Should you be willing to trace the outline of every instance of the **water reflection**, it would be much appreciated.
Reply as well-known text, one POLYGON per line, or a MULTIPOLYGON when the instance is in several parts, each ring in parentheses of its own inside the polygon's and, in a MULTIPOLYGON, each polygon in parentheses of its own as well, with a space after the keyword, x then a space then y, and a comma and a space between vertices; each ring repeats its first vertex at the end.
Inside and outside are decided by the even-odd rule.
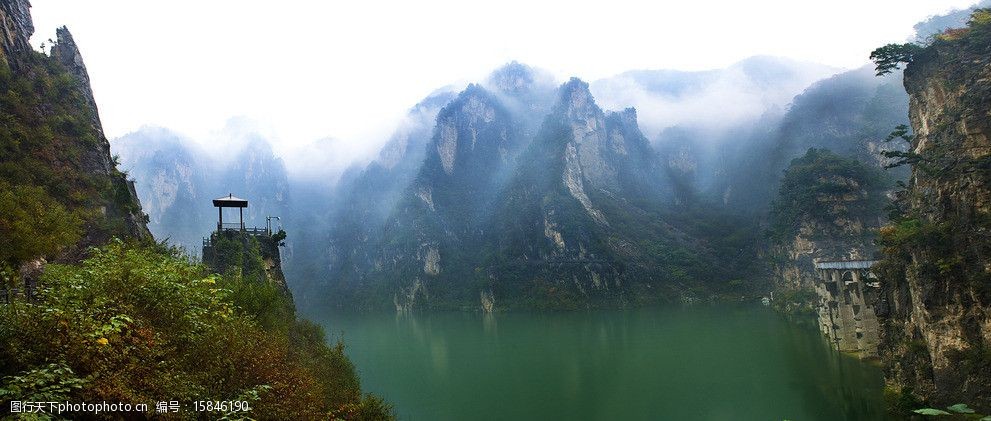
POLYGON ((350 353, 368 390, 379 393, 395 404, 404 419, 717 419, 797 419, 802 420, 881 419, 881 375, 877 368, 832 351, 812 326, 795 325, 766 309, 742 306, 557 313, 472 314, 468 313, 392 314, 324 314, 314 317, 332 332, 344 332, 350 353))

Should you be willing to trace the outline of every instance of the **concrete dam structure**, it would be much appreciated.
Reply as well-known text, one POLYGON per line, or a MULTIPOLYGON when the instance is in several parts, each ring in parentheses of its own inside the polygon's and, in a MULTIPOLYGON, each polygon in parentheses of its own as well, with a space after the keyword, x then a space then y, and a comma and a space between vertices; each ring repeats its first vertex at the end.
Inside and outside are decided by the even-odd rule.
POLYGON ((838 351, 856 353, 862 358, 872 358, 877 356, 877 347, 879 339, 879 323, 874 307, 879 294, 880 284, 870 270, 877 260, 858 260, 854 261, 823 261, 815 263, 815 272, 817 276, 815 287, 819 300, 817 307, 819 328, 838 351))

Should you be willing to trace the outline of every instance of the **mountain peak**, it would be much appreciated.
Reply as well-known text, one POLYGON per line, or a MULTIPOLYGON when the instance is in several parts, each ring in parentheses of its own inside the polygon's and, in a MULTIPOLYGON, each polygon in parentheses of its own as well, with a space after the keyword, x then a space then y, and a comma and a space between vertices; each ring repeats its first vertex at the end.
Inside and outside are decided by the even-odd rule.
POLYGON ((533 68, 527 65, 518 62, 514 60, 492 72, 488 78, 488 82, 491 86, 508 95, 519 95, 525 93, 531 89, 535 80, 533 68))
MULTIPOLYGON (((65 67, 79 82, 79 88, 89 105, 96 111, 97 107, 91 88, 90 79, 81 54, 76 43, 71 34, 66 26, 61 26, 56 31, 56 42, 52 47, 51 52, 51 56, 65 67)), ((94 113, 93 118, 95 126, 102 131, 102 125, 100 121, 98 113, 94 113)))
POLYGON ((454 115, 451 113, 460 113, 471 119, 480 119, 487 122, 492 120, 494 113, 494 107, 498 102, 495 100, 490 92, 480 85, 472 83, 468 85, 457 97, 441 110, 439 117, 454 115))
POLYGON ((562 107, 565 113, 573 119, 580 120, 586 120, 603 112, 597 105, 589 89, 589 84, 573 76, 570 80, 561 86, 560 91, 559 107, 562 107))
POLYGON ((471 83, 458 95, 458 99, 465 98, 471 96, 484 96, 486 97, 490 95, 488 91, 484 87, 479 84, 475 83, 471 83))
POLYGON ((460 162, 464 156, 479 147, 486 149, 490 147, 497 149, 506 147, 505 142, 509 142, 510 138, 505 126, 509 120, 508 112, 497 98, 479 84, 471 84, 438 113, 434 136, 434 143, 444 172, 449 175, 453 174, 456 162, 460 162))
POLYGON ((88 81, 88 74, 77 45, 71 33, 65 25, 56 29, 56 43, 52 46, 51 55, 68 69, 73 74, 88 81))
POLYGON ((591 96, 588 83, 576 77, 571 77, 568 82, 564 83, 561 87, 562 95, 582 95, 591 96))

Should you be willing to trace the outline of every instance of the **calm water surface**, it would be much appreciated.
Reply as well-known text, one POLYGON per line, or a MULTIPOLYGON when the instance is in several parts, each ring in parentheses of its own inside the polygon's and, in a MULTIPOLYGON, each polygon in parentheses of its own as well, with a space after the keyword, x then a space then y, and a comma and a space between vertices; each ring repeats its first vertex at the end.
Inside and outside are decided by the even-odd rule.
POLYGON ((393 402, 402 420, 525 420, 538 419, 613 420, 661 419, 684 420, 869 420, 882 418, 882 383, 879 369, 831 350, 811 324, 793 324, 767 308, 746 306, 726 307, 701 307, 553 313, 515 313, 488 315, 464 313, 386 314, 350 313, 308 314, 334 337, 343 334, 350 356, 359 369, 363 387, 393 402))

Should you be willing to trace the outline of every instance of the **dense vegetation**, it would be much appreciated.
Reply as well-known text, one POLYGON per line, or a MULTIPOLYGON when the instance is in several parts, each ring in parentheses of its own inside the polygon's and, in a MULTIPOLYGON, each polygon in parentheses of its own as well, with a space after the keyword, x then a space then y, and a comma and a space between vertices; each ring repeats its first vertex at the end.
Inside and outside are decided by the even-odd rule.
POLYGON ((817 234, 833 237, 840 236, 861 236, 870 234, 863 230, 844 230, 840 222, 878 220, 887 201, 882 191, 890 184, 879 170, 865 165, 856 160, 841 157, 827 150, 809 149, 803 156, 793 160, 783 176, 778 197, 773 203, 770 215, 770 236, 778 244, 795 236, 804 224, 813 223, 818 229, 817 234))
POLYGON ((438 114, 438 132, 469 141, 453 143, 447 168, 439 152, 445 139, 436 135, 419 173, 398 204, 381 238, 372 232, 364 245, 344 249, 351 261, 372 260, 365 271, 355 265, 339 265, 342 276, 333 278, 335 304, 362 307, 419 305, 437 308, 478 309, 480 300, 497 308, 538 308, 569 309, 705 299, 718 294, 736 298, 753 292, 761 271, 755 267, 757 232, 752 218, 738 216, 701 201, 682 206, 673 205, 660 162, 637 125, 635 110, 606 114, 595 105, 584 83, 575 79, 561 87, 558 104, 539 126, 516 114, 499 99, 478 86, 470 87, 438 114), (571 114, 593 120, 621 146, 594 146, 591 140, 578 153, 571 114), (588 211, 563 180, 570 171, 588 171, 567 177, 579 177, 594 211, 588 211), (576 164, 577 154, 593 154, 588 163, 576 164), (517 139, 537 129, 531 139, 517 139), (572 93, 585 99, 572 102, 572 93))
MULTIPOLYGON (((881 269, 894 279, 902 277, 907 269, 920 278, 955 279, 972 286, 987 300, 991 296, 991 278, 981 266, 982 256, 987 256, 991 226, 991 217, 977 208, 948 212, 951 206, 972 206, 968 203, 948 203, 927 205, 932 188, 963 182, 979 190, 991 185, 991 158, 986 155, 969 156, 960 152, 959 141, 952 125, 941 124, 930 129, 929 138, 942 140, 928 146, 920 153, 901 157, 905 163, 912 164, 918 177, 898 192, 889 214, 892 223, 881 230, 881 242, 885 256, 881 269), (915 183, 921 179, 925 184, 925 190, 915 183), (971 243, 973 247, 960 247, 971 243)), ((947 85, 961 85, 969 82, 964 65, 987 60, 991 50, 991 9, 979 9, 974 12, 966 28, 949 30, 935 37, 927 47, 919 50, 914 60, 921 68, 926 62, 936 60, 938 51, 949 49, 964 59, 953 62, 956 67, 942 69, 941 76, 947 77, 947 85)), ((961 105, 946 110, 946 121, 966 121, 975 117, 969 114, 978 113, 991 101, 991 88, 985 84, 973 86, 960 97, 961 105)), ((982 358, 991 362, 991 350, 980 350, 988 354, 982 358)), ((915 139, 910 136, 900 136, 910 142, 915 139)))
MULTIPOLYGON (((964 401, 982 410, 991 409, 991 349, 985 329, 991 297, 991 280, 988 257, 991 253, 991 216, 987 206, 991 191, 991 157, 988 153, 988 116, 991 105, 991 84, 987 84, 991 60, 991 9, 977 9, 965 28, 948 30, 930 39, 927 45, 914 47, 912 56, 891 58, 906 63, 905 86, 913 98, 912 122, 918 136, 894 134, 912 143, 911 153, 899 155, 900 162, 912 167, 913 176, 898 194, 889 214, 891 223, 881 229, 880 243, 885 258, 875 267, 885 298, 877 310, 884 318, 881 352, 886 363, 886 376, 891 386, 890 401, 899 411, 912 410, 919 400, 935 405, 964 401)), ((879 71, 892 63, 883 56, 877 62, 879 71)))
POLYGON ((310 419, 315 418, 380 419, 390 417, 389 409, 379 398, 361 394, 355 370, 343 352, 342 343, 327 348, 320 327, 295 318, 291 303, 273 286, 235 276, 210 275, 205 267, 187 262, 185 257, 163 247, 146 247, 115 241, 91 252, 91 257, 77 265, 49 265, 42 280, 43 287, 35 300, 16 300, 0 307, 0 350, 1 400, 43 401, 132 402, 182 401, 187 416, 193 400, 249 400, 253 409, 250 413, 227 414, 234 418, 248 416, 275 419, 310 419))
POLYGON ((49 195, 43 188, 29 185, 13 185, 0 178, 0 219, 0 238, 4 238, 4 243, 0 250, 0 272, 3 276, 4 285, 14 286, 15 269, 20 263, 39 256, 56 254, 67 245, 75 243, 80 238, 82 221, 78 214, 69 211, 49 195))
POLYGON ((495 216, 500 231, 498 240, 483 267, 489 272, 486 278, 499 280, 488 284, 499 296, 522 297, 521 305, 540 308, 576 308, 601 305, 610 306, 639 305, 683 299, 692 300, 722 294, 734 296, 749 292, 760 270, 751 271, 756 241, 753 221, 703 202, 674 206, 663 186, 666 181, 654 154, 634 121, 626 124, 615 112, 605 117, 607 132, 621 132, 628 141, 628 156, 612 157, 611 164, 618 166, 618 187, 614 192, 589 188, 589 198, 608 220, 608 225, 597 224, 559 179, 565 171, 565 148, 573 135, 566 119, 554 114, 546 119, 535 141, 530 144, 495 216), (593 270, 605 286, 598 294, 572 286, 570 280, 588 278, 593 270), (544 218, 553 223, 570 249, 559 250, 546 238, 544 218))
POLYGON ((254 236, 242 235, 234 230, 211 234, 211 244, 213 249, 212 256, 203 256, 206 262, 215 272, 223 274, 236 275, 245 279, 262 283, 266 281, 265 266, 263 259, 260 241, 254 236))
POLYGON ((95 112, 87 103, 78 80, 55 60, 41 53, 26 52, 16 73, 6 62, 0 62, 0 211, 0 274, 7 285, 17 282, 19 265, 30 259, 41 257, 52 258, 74 250, 76 243, 96 244, 107 240, 114 235, 127 237, 134 234, 135 228, 126 222, 124 214, 142 215, 122 173, 111 164, 109 170, 102 165, 110 159, 103 148, 106 142, 96 123, 95 112))
MULTIPOLYGON (((222 252, 230 256, 218 269, 192 263, 176 249, 149 241, 141 210, 125 176, 112 158, 83 75, 69 72, 57 57, 28 50, 0 61, 0 280, 0 403, 6 411, 12 401, 120 402, 149 405, 150 412, 134 414, 67 413, 59 418, 142 418, 154 416, 155 402, 181 401, 181 418, 348 419, 389 419, 392 410, 379 398, 361 393, 358 378, 340 343, 328 347, 320 327, 299 319, 284 284, 269 282, 257 242, 242 250, 240 242, 222 243, 222 252), (194 414, 192 401, 249 401, 251 412, 194 414)), ((275 249, 285 235, 281 231, 274 240, 275 249)))
MULTIPOLYGON (((759 127, 737 147, 728 151, 733 158, 722 163, 724 181, 717 183, 718 189, 714 192, 719 198, 728 193, 728 203, 736 208, 764 213, 769 210, 769 204, 776 199, 777 188, 783 174, 792 159, 802 156, 809 148, 827 149, 839 156, 856 159, 868 166, 884 167, 890 160, 882 152, 890 150, 904 150, 904 144, 883 141, 895 125, 905 124, 908 111, 908 98, 901 84, 900 73, 881 78, 875 77, 871 69, 864 67, 835 75, 814 83, 792 101, 786 113, 778 120, 771 120, 766 128, 759 127)), ((908 174, 906 167, 889 172, 894 179, 905 179, 908 174)))
POLYGON ((774 307, 787 313, 814 313, 819 298, 812 288, 817 277, 813 270, 813 263, 818 260, 872 259, 876 253, 874 241, 883 216, 883 209, 888 200, 884 192, 889 186, 889 176, 876 167, 864 164, 855 159, 841 156, 825 149, 809 148, 803 156, 793 159, 783 174, 776 199, 771 203, 766 234, 768 240, 766 260, 774 274, 774 307))

